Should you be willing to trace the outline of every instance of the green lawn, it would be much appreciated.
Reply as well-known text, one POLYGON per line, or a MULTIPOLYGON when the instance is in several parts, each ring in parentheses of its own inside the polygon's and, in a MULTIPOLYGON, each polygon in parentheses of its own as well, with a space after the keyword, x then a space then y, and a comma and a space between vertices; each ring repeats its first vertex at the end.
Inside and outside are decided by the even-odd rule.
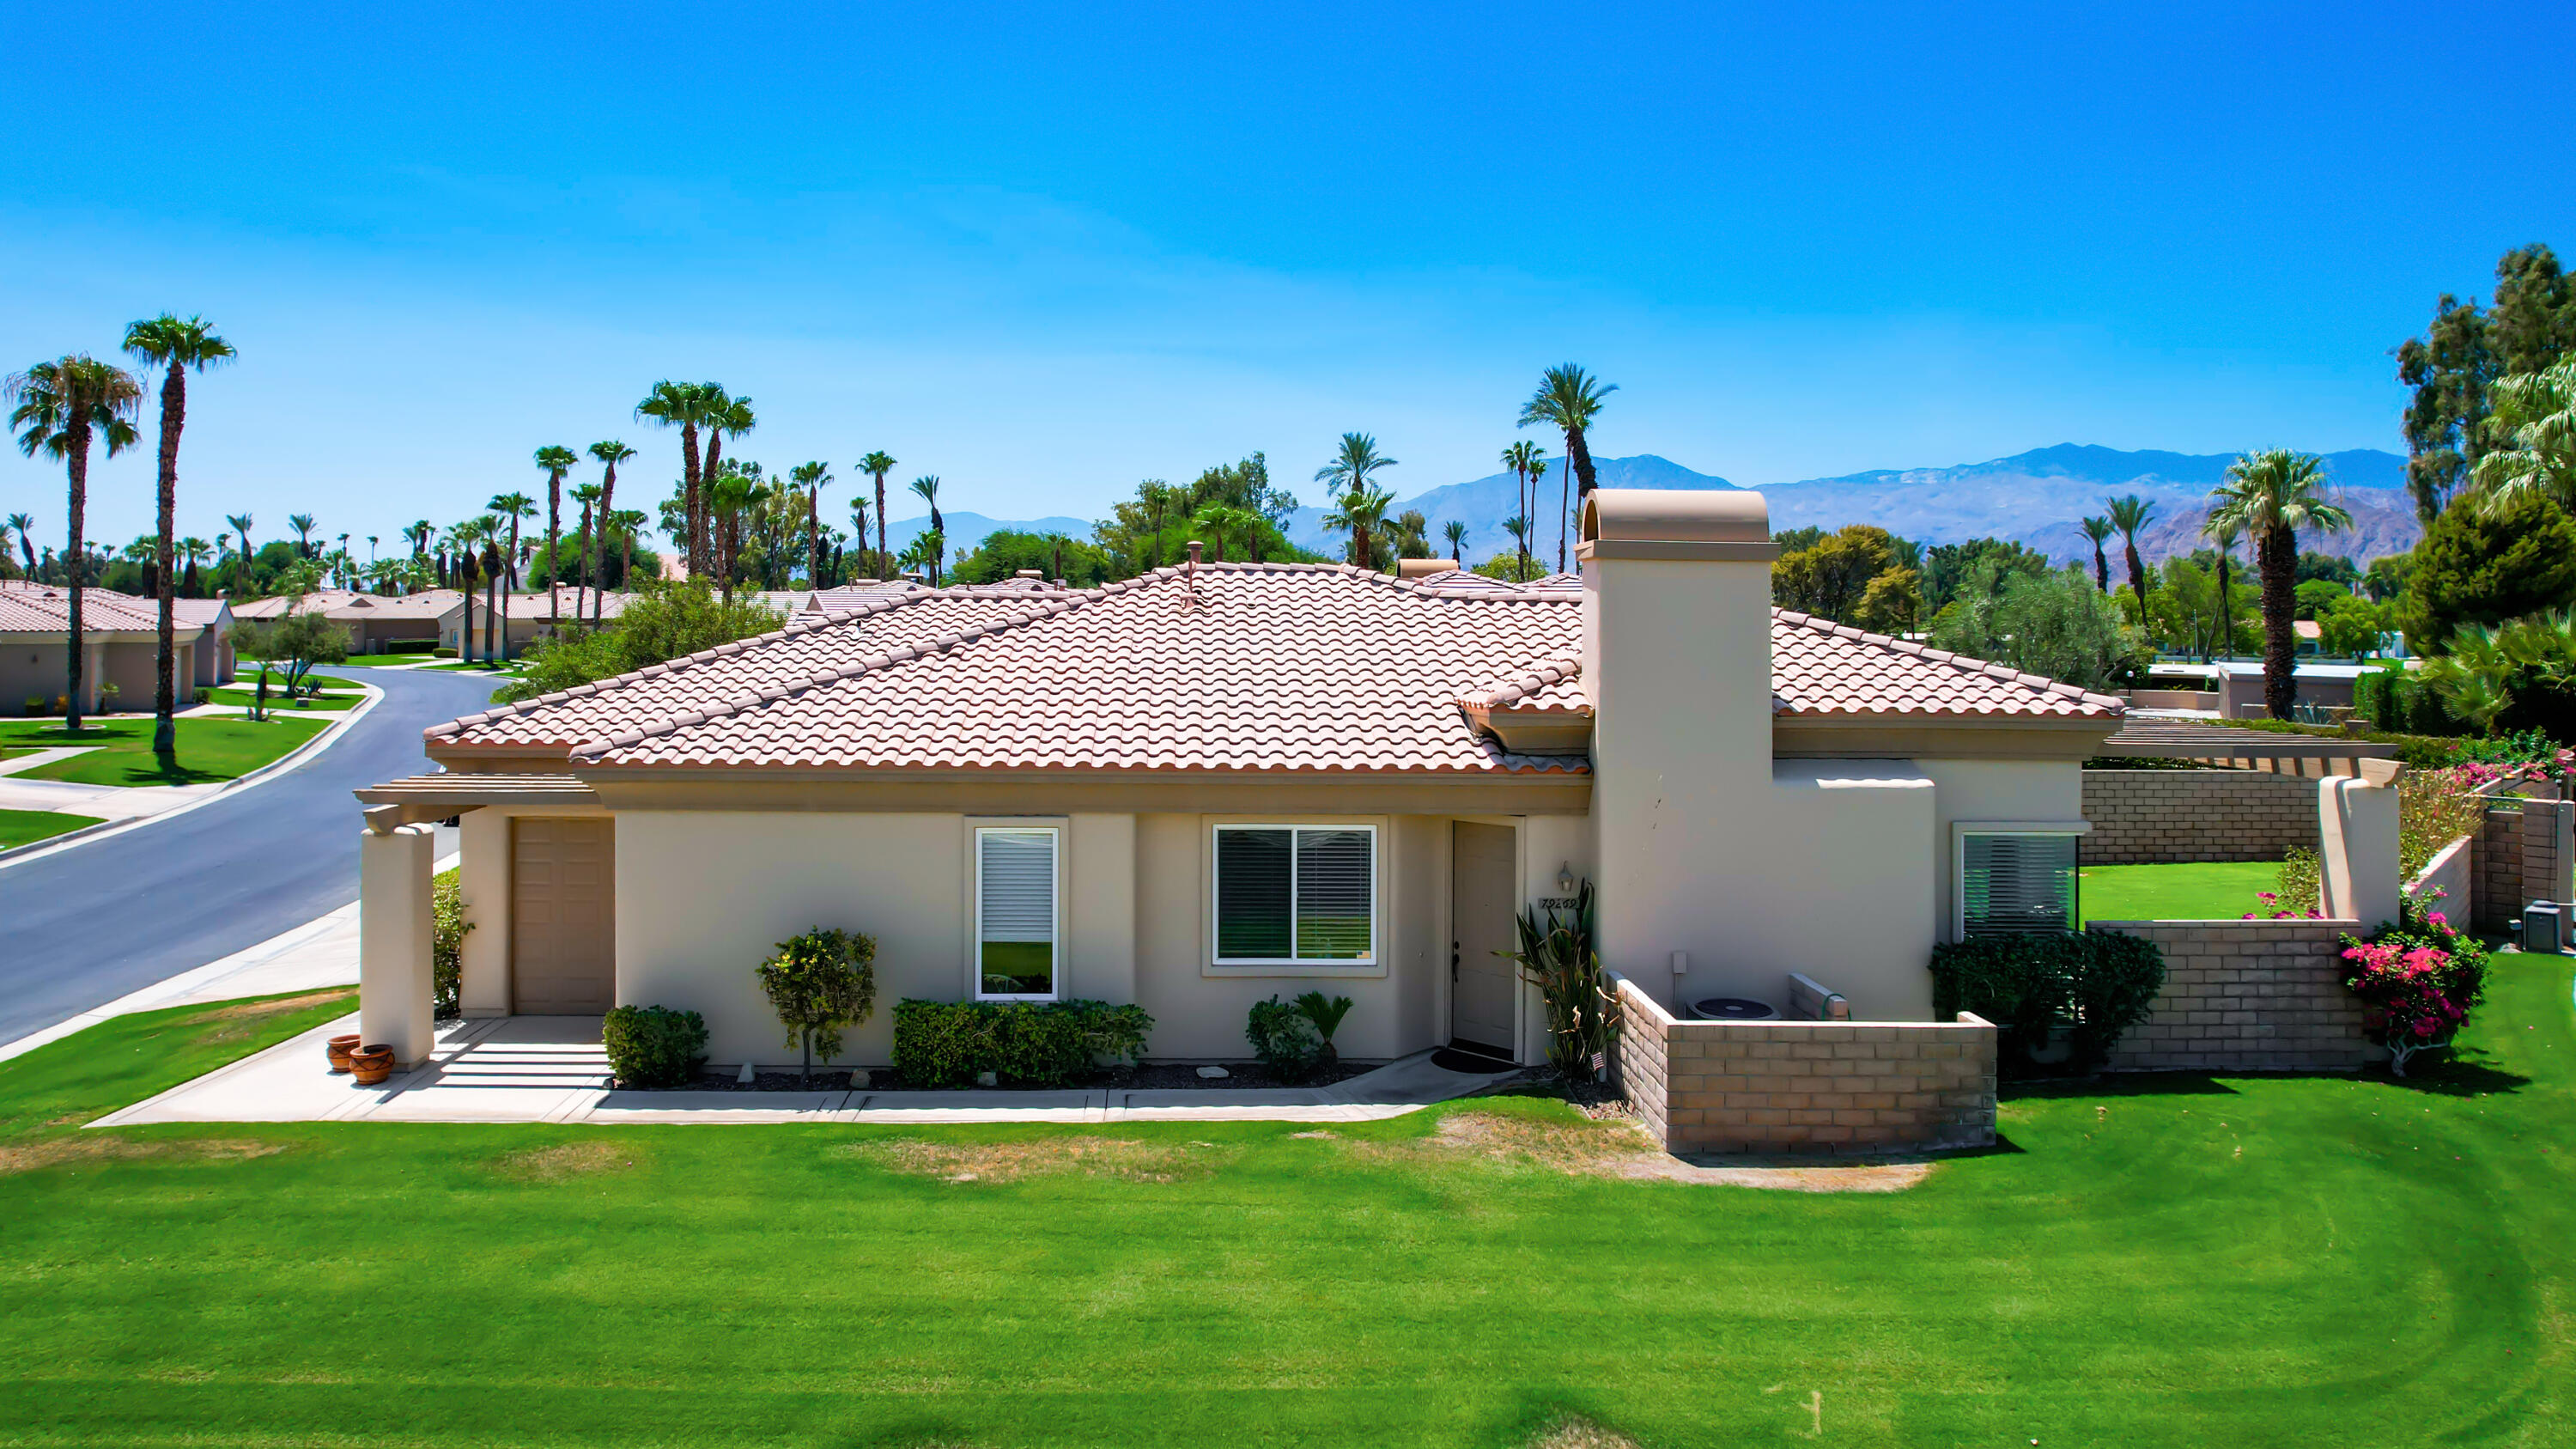
POLYGON ((2567 962, 2507 956, 2463 1063, 2388 1079, 2160 1077, 2006 1097, 2003 1150, 1953 1159, 1904 1192, 1834 1196, 1570 1174, 1549 1159, 1589 1151, 1601 1131, 1548 1101, 1460 1104, 1379 1124, 1211 1123, 989 1128, 196 1125, 81 1133, 72 1125, 342 1009, 328 1004, 260 1020, 189 1008, 114 1021, 0 1067, 0 1442, 31 1444, 1057 1445, 1513 1446, 1565 1411, 1658 1446, 1799 1441, 1870 1445, 2549 1445, 2576 1442, 2576 1077, 2567 962))
POLYGON ((425 666, 431 670, 455 671, 468 669, 478 672, 519 673, 524 665, 524 659, 513 659, 498 668, 479 659, 471 664, 453 661, 425 666))
MULTIPOLYGON (((291 712, 302 711, 338 712, 353 709, 364 702, 364 696, 327 694, 289 702, 273 687, 267 701, 270 708, 291 712)), ((205 691, 210 703, 248 707, 254 703, 256 692, 254 688, 218 688, 205 691)))
POLYGON ((373 668, 424 663, 439 657, 431 654, 412 653, 353 656, 344 661, 341 667, 373 668))
MULTIPOLYGON (((329 689, 357 689, 361 687, 358 682, 344 677, 318 674, 307 676, 303 683, 314 688, 329 689)), ((266 671, 269 680, 272 697, 285 686, 286 676, 283 670, 271 668, 266 671)), ((233 688, 248 691, 255 689, 261 671, 254 670, 237 680, 233 688)))
POLYGON ((89 746, 88 752, 46 764, 12 777, 122 786, 204 783, 234 779, 279 758, 313 737, 323 725, 321 720, 285 718, 262 724, 235 718, 184 718, 177 721, 176 766, 165 770, 151 750, 154 722, 148 714, 87 718, 79 734, 68 734, 59 721, 0 722, 0 743, 41 747, 89 746))
POLYGON ((101 822, 97 818, 53 812, 7 809, 0 809, 0 849, 28 844, 101 822))
POLYGON ((2274 889, 2279 871, 2278 862, 2088 865, 2080 870, 2080 911, 2085 920, 2233 919, 2259 909, 2258 893, 2274 889))

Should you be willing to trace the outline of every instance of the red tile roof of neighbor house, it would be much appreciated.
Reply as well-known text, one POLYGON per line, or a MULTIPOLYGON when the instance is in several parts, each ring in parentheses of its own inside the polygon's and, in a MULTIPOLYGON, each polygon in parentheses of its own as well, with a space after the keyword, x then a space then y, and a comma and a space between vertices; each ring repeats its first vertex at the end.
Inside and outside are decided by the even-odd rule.
MULTIPOLYGON (((0 633, 58 634, 67 632, 69 621, 68 589, 49 585, 20 585, 0 590, 0 633)), ((123 633, 158 630, 157 603, 110 591, 83 587, 83 633, 123 633)))
POLYGON ((435 620, 456 607, 463 596, 459 591, 442 589, 426 590, 403 596, 384 596, 334 589, 297 596, 282 595, 233 603, 232 608, 236 619, 259 621, 281 618, 291 613, 322 613, 325 617, 346 622, 375 618, 435 620))
MULTIPOLYGON (((1580 758, 1511 755, 1469 721, 1470 709, 1586 713, 1592 706, 1581 672, 1581 591, 1561 586, 1499 590, 1393 578, 1340 565, 1207 563, 1092 589, 1016 595, 964 590, 881 592, 856 609, 797 618, 787 628, 625 676, 474 715, 425 732, 433 749, 564 749, 577 765, 607 767, 1246 770, 1277 772, 1559 773, 1587 768, 1580 758)), ((1791 714, 2117 717, 2121 702, 1974 660, 1773 610, 1774 711, 1791 714)))

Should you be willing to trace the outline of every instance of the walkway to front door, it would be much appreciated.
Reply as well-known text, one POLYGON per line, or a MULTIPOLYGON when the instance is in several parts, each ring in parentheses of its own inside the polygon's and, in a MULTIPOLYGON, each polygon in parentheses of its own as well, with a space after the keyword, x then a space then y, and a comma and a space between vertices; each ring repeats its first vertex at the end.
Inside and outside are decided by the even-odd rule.
POLYGON ((1458 1042, 1491 1049, 1506 1058, 1514 1056, 1518 972, 1514 962, 1515 832, 1507 827, 1454 821, 1452 857, 1452 1036, 1458 1042))

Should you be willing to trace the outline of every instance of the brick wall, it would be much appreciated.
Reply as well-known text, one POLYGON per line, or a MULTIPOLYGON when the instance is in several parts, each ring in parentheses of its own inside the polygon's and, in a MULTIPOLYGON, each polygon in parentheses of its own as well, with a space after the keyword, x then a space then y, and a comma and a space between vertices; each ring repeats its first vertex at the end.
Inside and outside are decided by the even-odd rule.
POLYGON ((2519 801, 2490 804, 2473 848, 2473 928, 2490 933, 2506 931, 2529 898, 2523 895, 2526 813, 2519 801))
POLYGON ((2359 1071, 2371 1055, 2359 1002, 2342 986, 2341 935, 2361 929, 2354 921, 2215 921, 2093 922, 2089 929, 2116 931, 2154 941, 2164 952, 2167 979, 2147 1019, 2120 1040, 2108 1064, 2111 1070, 2359 1071))
POLYGON ((2109 864, 2279 860, 2290 846, 2320 847, 2317 780, 2248 770, 2088 769, 2083 772, 2083 814, 2093 828, 2080 845, 2086 863, 2109 864))
POLYGON ((1738 1022, 1677 1020, 1626 978, 1615 978, 1624 1016, 1617 1055, 1619 1084, 1649 1131, 1671 1151, 1719 1153, 1857 1152, 1992 1145, 1995 1131, 1995 1029, 1966 1013, 1955 1023, 1738 1022))

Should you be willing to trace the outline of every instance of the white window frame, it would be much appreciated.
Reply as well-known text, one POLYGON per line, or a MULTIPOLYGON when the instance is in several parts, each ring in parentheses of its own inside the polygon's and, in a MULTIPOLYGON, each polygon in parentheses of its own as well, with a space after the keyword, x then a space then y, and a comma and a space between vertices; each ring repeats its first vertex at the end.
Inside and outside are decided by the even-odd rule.
POLYGON ((968 833, 968 850, 974 882, 967 925, 967 976, 971 1000, 1040 1002, 1064 999, 1066 984, 1065 826, 1061 820, 999 820, 977 821, 968 833), (1045 834, 1052 838, 1051 902, 1054 921, 1050 966, 1050 990, 1045 993, 989 993, 984 988, 982 945, 984 875, 983 840, 988 833, 1045 834))
MULTIPOLYGON (((2091 823, 2080 819, 2071 821, 1953 821, 1951 827, 1949 939, 1955 943, 1967 940, 1965 925, 1965 841, 1969 835, 2040 835, 2081 837, 2090 833, 2091 823)), ((2081 917, 2080 872, 2082 855, 2080 838, 2077 847, 2076 916, 2081 917)), ((2081 929, 2076 919, 2068 921, 2069 931, 2081 929)))
POLYGON ((1384 832, 1376 820, 1308 820, 1294 821, 1227 820, 1210 824, 1207 878, 1207 973, 1214 974, 1284 975, 1384 975, 1380 950, 1384 926, 1381 910, 1384 832), (1290 957, 1227 957, 1218 955, 1222 833, 1255 830, 1291 831, 1289 904, 1291 951, 1295 951, 1297 898, 1295 831, 1360 832, 1369 837, 1369 953, 1364 957, 1308 958, 1290 957))

